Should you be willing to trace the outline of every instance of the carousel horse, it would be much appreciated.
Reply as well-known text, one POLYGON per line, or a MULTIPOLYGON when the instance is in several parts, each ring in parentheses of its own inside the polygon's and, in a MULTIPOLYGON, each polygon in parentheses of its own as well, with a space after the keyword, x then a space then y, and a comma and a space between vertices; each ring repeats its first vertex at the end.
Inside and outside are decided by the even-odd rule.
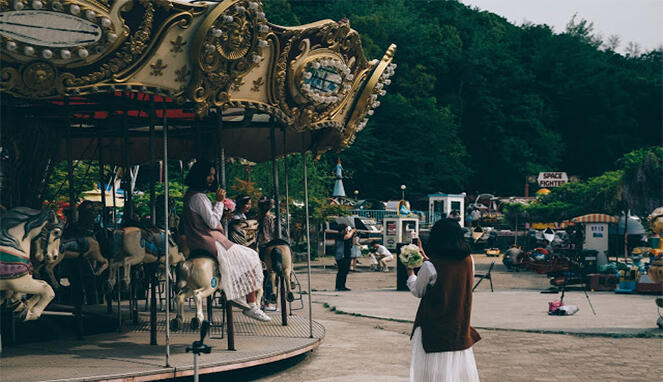
MULTIPOLYGON (((145 257, 143 263, 148 264, 154 263, 158 261, 160 264, 165 265, 165 249, 164 251, 165 231, 162 229, 158 229, 153 227, 149 229, 143 229, 141 232, 142 236, 145 241, 145 257)), ((172 236, 168 236, 168 255, 169 265, 173 266, 180 262, 185 260, 183 255, 179 250, 179 248, 172 236)))
POLYGON ((176 317, 171 320, 170 324, 171 330, 177 331, 182 327, 183 317, 184 301, 190 297, 194 298, 196 306, 196 316, 192 318, 190 325, 193 330, 197 329, 200 324, 204 319, 202 304, 203 300, 210 296, 217 290, 221 290, 220 276, 217 259, 210 254, 205 253, 201 251, 194 251, 186 261, 177 264, 176 273, 176 282, 175 289, 177 294, 175 299, 176 309, 176 317))
MULTIPOLYGON (((263 261, 264 261, 272 287, 272 296, 266 296, 270 302, 275 302, 276 298, 275 293, 278 289, 277 276, 283 279, 285 287, 286 298, 289 303, 295 300, 292 291, 292 284, 294 284, 293 275, 292 253, 288 242, 281 239, 275 239, 267 244, 263 261)), ((262 295, 262 288, 258 293, 257 299, 259 302, 262 295)))
POLYGON ((109 262, 102 254, 99 242, 93 237, 96 226, 96 220, 101 211, 101 204, 97 202, 84 201, 77 207, 78 217, 76 222, 72 222, 65 228, 61 242, 60 254, 62 254, 57 261, 44 264, 38 267, 39 273, 45 272, 50 281, 51 285, 55 288, 59 288, 59 284, 54 274, 54 268, 65 258, 77 258, 82 256, 92 263, 95 277, 101 275, 108 266, 109 262))
POLYGON ((0 305, 6 300, 12 302, 18 302, 18 306, 14 311, 25 321, 38 319, 45 308, 55 295, 53 290, 47 282, 41 280, 37 280, 32 277, 32 262, 53 262, 58 260, 61 234, 63 227, 53 210, 46 210, 40 211, 24 207, 16 207, 0 215, 0 305), (33 252, 33 258, 30 257, 30 248, 35 239, 43 241, 42 250, 33 252), (18 297, 22 294, 29 294, 34 295, 23 303, 18 297))
POLYGON ((140 264, 144 261, 146 255, 145 244, 140 227, 135 227, 131 226, 103 232, 104 240, 111 251, 111 261, 110 261, 108 277, 104 286, 104 291, 111 291, 114 287, 117 281, 117 272, 119 268, 123 268, 124 272, 122 282, 122 287, 127 290, 131 282, 131 267, 140 264))

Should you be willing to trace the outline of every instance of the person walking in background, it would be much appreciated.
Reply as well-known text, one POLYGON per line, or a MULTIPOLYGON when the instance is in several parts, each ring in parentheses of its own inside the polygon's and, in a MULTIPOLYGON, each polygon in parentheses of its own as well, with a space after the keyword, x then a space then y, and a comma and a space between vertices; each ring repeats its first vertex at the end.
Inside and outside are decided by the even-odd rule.
POLYGON ((361 246, 359 240, 359 235, 355 230, 351 239, 352 244, 351 251, 351 258, 350 271, 357 272, 356 265, 358 264, 358 260, 362 255, 361 250, 361 246))
POLYGON ((253 243, 249 241, 248 235, 246 230, 248 226, 246 213, 250 210, 251 204, 251 198, 247 195, 241 195, 236 198, 236 207, 228 228, 228 238, 233 242, 237 244, 249 247, 253 243))
POLYGON ((338 291, 350 291, 350 289, 346 287, 346 281, 349 270, 351 258, 352 236, 355 231, 345 224, 340 224, 338 228, 338 235, 336 241, 336 253, 335 257, 338 269, 336 277, 335 290, 338 291))
MULTIPOLYGON (((261 196, 258 202, 258 231, 257 235, 258 251, 260 257, 262 261, 265 261, 265 253, 270 242, 275 239, 276 229, 276 217, 270 212, 274 204, 272 199, 265 196, 261 196)), ((268 277, 267 269, 264 273, 265 274, 264 287, 265 311, 277 311, 276 302, 276 297, 272 289, 272 285, 268 277)))
POLYGON ((421 299, 416 315, 411 338, 413 344, 410 371, 410 382, 426 382, 473 382, 479 379, 472 347, 481 337, 470 325, 474 263, 470 253, 470 247, 464 240, 463 231, 456 220, 447 218, 436 222, 432 229, 425 253, 419 242, 421 252, 425 260, 416 276, 413 269, 408 269, 407 286, 413 294, 421 299))

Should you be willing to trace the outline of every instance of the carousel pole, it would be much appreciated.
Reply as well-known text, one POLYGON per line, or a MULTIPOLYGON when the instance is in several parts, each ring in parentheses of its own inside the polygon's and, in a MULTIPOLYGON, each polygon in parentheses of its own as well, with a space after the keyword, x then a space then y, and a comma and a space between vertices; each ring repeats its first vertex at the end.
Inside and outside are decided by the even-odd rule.
MULTIPOLYGON (((150 95, 149 108, 149 137, 150 159, 150 219, 153 226, 157 227, 156 214, 155 179, 156 152, 155 154, 155 118, 154 95, 150 95)), ((155 265, 150 275, 150 345, 157 345, 157 312, 156 285, 158 281, 157 275, 158 265, 155 265)))
MULTIPOLYGON (((278 163, 276 157, 276 141, 275 126, 272 124, 270 132, 272 161, 273 188, 275 204, 276 218, 276 230, 275 239, 281 239, 282 228, 281 221, 280 200, 278 177, 278 163)), ((280 278, 279 287, 279 291, 281 310, 282 325, 287 327, 287 309, 285 293, 285 282, 282 276, 280 278)))
MULTIPOLYGON (((75 193, 73 171, 74 171, 72 162, 71 123, 70 119, 71 115, 69 104, 69 99, 68 97, 64 100, 66 116, 65 121, 67 130, 66 141, 66 150, 68 174, 69 192, 69 219, 67 223, 70 226, 77 220, 76 215, 76 210, 75 193)), ((74 313, 78 338, 82 340, 83 332, 82 310, 83 296, 83 289, 80 259, 76 261, 76 270, 74 271, 77 277, 77 283, 80 289, 75 295, 74 308, 74 313)))
MULTIPOLYGON (((165 268, 166 274, 165 281, 166 303, 166 333, 165 337, 166 349, 165 367, 170 367, 169 363, 170 353, 170 328, 168 324, 170 320, 170 268, 168 252, 168 248, 169 228, 167 223, 164 228, 165 230, 164 250, 165 256, 165 268)), ((168 131, 167 108, 164 96, 163 111, 163 143, 164 183, 164 216, 168 217, 169 182, 168 177, 168 131)))
POLYGON ((310 331, 309 338, 313 338, 312 319, 312 306, 311 283, 311 257, 310 234, 309 207, 308 187, 307 170, 307 155, 305 149, 302 153, 302 157, 304 177, 305 205, 306 226, 307 248, 307 259, 308 287, 309 313, 309 325, 310 331))
POLYGON ((107 215, 106 198, 104 182, 105 174, 103 155, 103 137, 99 131, 98 138, 98 153, 99 175, 99 185, 101 201, 102 205, 102 216, 101 220, 103 227, 106 227, 107 222, 106 219, 107 215))
POLYGON ((281 239, 281 228, 282 230, 281 221, 280 202, 280 198, 278 176, 278 163, 276 157, 276 145, 275 126, 272 124, 270 132, 271 148, 272 164, 273 186, 273 193, 275 202, 276 222, 276 234, 274 238, 281 239))
POLYGON ((287 129, 285 126, 283 129, 283 142, 284 164, 284 175, 285 193, 286 215, 286 233, 287 237, 286 237, 289 242, 290 238, 290 218, 289 203, 288 170, 288 163, 286 154, 287 152, 287 129))

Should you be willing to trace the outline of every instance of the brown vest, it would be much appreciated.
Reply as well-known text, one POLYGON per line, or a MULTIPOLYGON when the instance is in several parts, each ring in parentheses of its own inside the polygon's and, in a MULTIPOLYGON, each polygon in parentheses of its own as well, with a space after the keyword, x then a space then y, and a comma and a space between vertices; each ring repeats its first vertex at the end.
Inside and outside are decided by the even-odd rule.
POLYGON ((420 302, 413 328, 421 327, 423 348, 427 353, 465 350, 469 348, 482 337, 470 326, 470 321, 472 301, 472 285, 473 281, 472 260, 469 256, 462 260, 446 259, 435 258, 430 260, 437 272, 437 279, 434 285, 430 286, 420 302))
POLYGON ((216 228, 212 229, 204 222, 201 216, 191 210, 190 205, 190 201, 191 197, 199 192, 189 189, 184 197, 183 206, 183 219, 182 226, 190 251, 198 250, 202 250, 216 256, 217 251, 216 246, 216 242, 221 243, 227 250, 234 244, 225 237, 220 221, 216 228))

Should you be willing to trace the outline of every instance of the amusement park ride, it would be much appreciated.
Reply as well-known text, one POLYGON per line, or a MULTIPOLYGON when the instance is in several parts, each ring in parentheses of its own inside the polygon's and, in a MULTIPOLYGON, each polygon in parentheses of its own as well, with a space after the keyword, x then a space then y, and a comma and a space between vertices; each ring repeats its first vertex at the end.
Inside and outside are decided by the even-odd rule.
MULTIPOLYGON (((216 166, 220 185, 225 188, 225 157, 240 157, 256 162, 273 161, 277 223, 280 215, 276 158, 293 153, 302 153, 305 188, 307 184, 306 159, 308 153, 318 156, 328 150, 340 150, 352 144, 356 134, 364 128, 390 83, 397 64, 391 63, 397 47, 392 44, 380 60, 366 60, 359 37, 347 21, 324 20, 302 26, 284 27, 268 23, 260 1, 230 0, 219 2, 59 0, 23 1, 0 2, 0 55, 0 101, 2 124, 0 171, 0 203, 10 209, 0 216, 4 238, 0 269, 12 274, 0 277, 0 292, 18 305, 25 319, 37 319, 54 294, 53 287, 30 274, 30 241, 41 234, 47 237, 41 262, 54 262, 59 254, 51 250, 58 235, 48 224, 32 225, 19 235, 14 215, 39 213, 20 206, 42 207, 43 184, 47 184, 54 160, 67 160, 71 223, 77 222, 73 160, 94 160, 100 163, 100 183, 104 184, 104 164, 129 166, 170 160, 212 159, 216 166), (22 280, 40 285, 40 291, 17 285, 22 280), (23 293, 34 295, 23 304, 18 297, 23 293)), ((124 287, 133 285, 131 267, 142 267, 147 257, 140 231, 127 226, 109 233, 105 240, 124 242, 124 250, 102 252, 110 267, 102 275, 110 290, 124 268, 124 287)), ((150 257, 167 271, 179 257, 168 256, 171 231, 163 226, 160 255, 150 257)), ((151 286, 151 344, 156 344, 156 276, 148 276, 151 286)), ((157 206, 152 178, 151 211, 163 208, 168 216, 168 173, 165 165, 165 205, 157 206)), ((133 216, 132 192, 125 193, 125 216, 133 216)), ((105 193, 101 193, 102 216, 107 217, 105 193)), ((166 328, 166 366, 169 358, 169 328, 166 328)), ((81 300, 73 312, 82 320, 81 300)), ((283 322, 287 323, 286 306, 281 307, 283 322)), ((167 292, 171 277, 164 277, 167 292)), ((166 302, 166 320, 171 306, 166 302)), ((77 256, 83 262, 89 257, 77 256)))

